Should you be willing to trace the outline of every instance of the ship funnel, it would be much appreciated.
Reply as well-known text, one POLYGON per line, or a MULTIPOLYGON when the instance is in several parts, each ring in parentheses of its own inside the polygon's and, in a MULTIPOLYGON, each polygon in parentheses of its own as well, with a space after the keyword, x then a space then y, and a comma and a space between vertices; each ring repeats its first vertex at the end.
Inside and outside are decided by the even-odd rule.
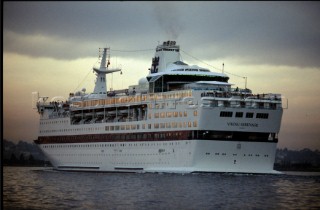
POLYGON ((152 59, 152 64, 150 70, 150 74, 161 72, 165 72, 167 68, 168 65, 177 61, 181 61, 180 51, 180 47, 178 45, 177 46, 175 41, 166 41, 161 44, 157 46, 155 55, 152 59))
POLYGON ((96 80, 93 94, 106 94, 107 92, 107 85, 106 74, 112 73, 114 72, 121 71, 121 69, 120 68, 110 69, 108 68, 110 64, 110 48, 103 48, 102 53, 101 59, 100 61, 99 59, 100 65, 100 67, 99 68, 93 67, 93 69, 96 73, 96 80))

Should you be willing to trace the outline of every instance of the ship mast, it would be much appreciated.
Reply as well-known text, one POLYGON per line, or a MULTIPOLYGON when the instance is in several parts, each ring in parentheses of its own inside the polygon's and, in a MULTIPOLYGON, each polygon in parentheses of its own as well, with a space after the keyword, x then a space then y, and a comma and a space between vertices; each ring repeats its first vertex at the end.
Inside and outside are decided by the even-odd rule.
POLYGON ((99 68, 93 67, 94 72, 95 70, 96 76, 96 80, 93 94, 106 94, 107 92, 107 85, 106 74, 112 73, 114 72, 121 71, 121 69, 120 68, 110 69, 108 68, 110 64, 110 55, 109 57, 110 48, 103 48, 102 57, 100 62, 100 66, 99 68))

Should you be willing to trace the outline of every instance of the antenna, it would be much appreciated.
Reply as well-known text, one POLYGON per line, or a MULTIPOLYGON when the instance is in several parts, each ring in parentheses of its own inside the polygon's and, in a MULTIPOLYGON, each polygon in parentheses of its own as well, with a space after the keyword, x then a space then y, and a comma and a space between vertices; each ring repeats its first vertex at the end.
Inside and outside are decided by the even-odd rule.
POLYGON ((110 63, 110 47, 109 49, 109 53, 107 53, 107 69, 109 67, 110 63))
POLYGON ((245 89, 247 89, 247 77, 243 77, 245 80, 245 89))
POLYGON ((33 92, 32 93, 32 107, 33 109, 37 109, 37 103, 40 97, 39 96, 39 92, 35 91, 33 92))
POLYGON ((222 73, 224 73, 224 62, 222 65, 222 73))
MULTIPOLYGON (((99 58, 101 53, 102 53, 101 58, 98 63, 100 63, 100 67, 98 67, 94 66, 93 69, 96 74, 96 80, 94 89, 94 93, 97 94, 106 94, 107 92, 107 87, 106 74, 108 74, 122 70, 118 68, 112 69, 110 69, 108 68, 110 64, 110 48, 102 48, 98 50, 102 50, 99 55, 99 58)), ((112 86, 114 85, 112 84, 111 84, 112 86)))

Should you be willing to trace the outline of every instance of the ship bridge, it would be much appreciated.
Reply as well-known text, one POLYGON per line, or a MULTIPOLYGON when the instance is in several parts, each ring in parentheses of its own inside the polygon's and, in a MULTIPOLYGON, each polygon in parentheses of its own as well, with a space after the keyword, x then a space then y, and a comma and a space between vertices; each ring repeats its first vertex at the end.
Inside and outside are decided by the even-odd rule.
POLYGON ((212 72, 208 69, 200 67, 196 65, 189 65, 181 60, 180 52, 180 48, 175 41, 167 41, 162 44, 157 46, 155 56, 152 60, 152 64, 150 69, 150 74, 146 77, 149 83, 149 93, 163 92, 183 89, 186 84, 194 83, 200 81, 209 81, 224 82, 228 82, 229 78, 226 74, 214 72, 212 72))
POLYGON ((211 81, 222 82, 227 83, 227 82, 229 78, 227 77, 223 77, 221 76, 210 72, 211 74, 205 73, 207 74, 199 73, 189 73, 183 74, 172 71, 173 72, 159 73, 152 76, 148 76, 147 79, 149 83, 149 93, 164 92, 177 90, 181 90, 185 88, 183 87, 188 84, 194 83, 200 81, 211 81))

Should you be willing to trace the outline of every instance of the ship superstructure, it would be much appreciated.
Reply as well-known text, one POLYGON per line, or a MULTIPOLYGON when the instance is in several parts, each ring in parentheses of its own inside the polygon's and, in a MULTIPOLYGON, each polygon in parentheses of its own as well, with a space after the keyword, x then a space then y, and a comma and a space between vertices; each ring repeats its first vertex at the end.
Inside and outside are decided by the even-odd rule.
POLYGON ((202 172, 278 173, 273 168, 283 109, 281 95, 272 93, 264 94, 254 94, 248 89, 231 88, 232 84, 228 83, 229 77, 223 73, 212 72, 208 69, 193 65, 189 65, 182 61, 180 54, 180 47, 173 41, 167 41, 157 46, 148 75, 140 79, 138 84, 129 86, 128 89, 107 91, 105 75, 112 72, 120 71, 120 69, 109 69, 108 48, 103 49, 100 67, 92 69, 96 72, 97 78, 93 94, 86 94, 82 92, 71 93, 67 101, 47 101, 48 97, 40 97, 37 104, 40 120, 39 136, 36 142, 57 170, 97 171, 138 172, 175 172, 179 173, 202 172))

